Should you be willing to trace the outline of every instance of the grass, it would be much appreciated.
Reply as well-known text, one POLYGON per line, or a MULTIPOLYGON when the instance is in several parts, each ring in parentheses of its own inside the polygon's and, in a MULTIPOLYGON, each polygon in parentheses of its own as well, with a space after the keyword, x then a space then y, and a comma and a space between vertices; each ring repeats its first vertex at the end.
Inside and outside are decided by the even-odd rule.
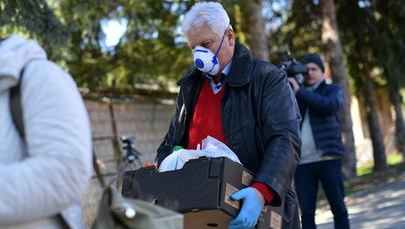
MULTIPOLYGON (((400 154, 392 154, 387 157, 387 163, 389 167, 393 167, 394 166, 402 163, 403 161, 402 155, 400 154)), ((357 168, 357 175, 360 176, 361 176, 373 173, 373 163, 370 163, 370 164, 357 168)))

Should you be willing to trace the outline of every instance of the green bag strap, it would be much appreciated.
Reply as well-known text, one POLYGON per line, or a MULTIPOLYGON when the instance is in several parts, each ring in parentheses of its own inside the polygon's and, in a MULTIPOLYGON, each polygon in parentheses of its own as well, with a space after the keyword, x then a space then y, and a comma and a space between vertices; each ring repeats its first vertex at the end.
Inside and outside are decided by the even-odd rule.
MULTIPOLYGON (((23 112, 21 102, 21 84, 24 73, 25 67, 21 70, 19 80, 17 85, 16 85, 10 89, 10 109, 12 116, 13 121, 19 133, 24 140, 25 138, 25 132, 23 118, 23 112)), ((95 151, 93 149, 93 166, 97 177, 102 187, 105 188, 106 186, 102 175, 101 170, 97 162, 97 159, 95 151)))

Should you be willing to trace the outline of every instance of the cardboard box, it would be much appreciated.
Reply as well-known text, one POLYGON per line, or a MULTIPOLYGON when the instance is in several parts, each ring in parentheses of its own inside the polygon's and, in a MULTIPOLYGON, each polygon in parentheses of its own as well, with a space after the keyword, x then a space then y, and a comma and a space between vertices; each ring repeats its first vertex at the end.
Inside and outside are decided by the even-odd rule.
MULTIPOLYGON (((142 168, 137 170, 125 172, 125 175, 134 179, 139 183, 140 189, 140 195, 138 198, 166 207, 184 214, 185 229, 222 228, 228 228, 228 221, 236 217, 239 211, 240 203, 230 199, 230 195, 239 190, 248 186, 252 183, 254 178, 252 173, 239 164, 225 157, 217 158, 201 158, 190 160, 179 170, 169 171, 160 173, 153 167, 142 168)), ((258 222, 257 228, 262 229, 281 228, 282 216, 282 207, 274 207, 266 206, 263 210, 258 222)), ((122 194, 127 197, 132 197, 136 191, 136 186, 128 179, 124 179, 122 194)))

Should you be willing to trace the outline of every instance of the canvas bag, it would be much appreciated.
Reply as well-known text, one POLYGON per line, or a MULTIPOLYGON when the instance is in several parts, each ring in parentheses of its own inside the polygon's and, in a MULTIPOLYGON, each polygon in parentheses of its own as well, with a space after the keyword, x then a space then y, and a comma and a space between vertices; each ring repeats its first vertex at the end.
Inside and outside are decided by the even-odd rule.
MULTIPOLYGON (((106 186, 100 169, 96 161, 96 155, 93 150, 93 163, 96 174, 101 186, 105 188, 99 205, 98 214, 91 228, 94 229, 183 229, 184 225, 183 215, 179 213, 161 206, 155 205, 146 201, 133 198, 129 198, 123 197, 119 191, 113 186, 106 186)), ((137 181, 132 178, 124 177, 124 179, 129 179, 137 189, 139 195, 140 186, 137 181)), ((118 174, 122 174, 125 168, 125 164, 124 162, 119 170, 118 174)))
MULTIPOLYGON (((99 167, 96 161, 96 155, 93 150, 93 166, 99 181, 104 190, 99 206, 98 214, 91 228, 94 229, 173 229, 183 229, 183 215, 169 209, 149 203, 145 201, 131 198, 126 198, 121 195, 115 187, 111 186, 106 187, 99 167)), ((23 77, 24 69, 20 73, 19 83, 17 85, 10 89, 10 109, 13 121, 17 129, 22 137, 25 138, 24 123, 23 124, 21 101, 20 85, 23 77)), ((133 182, 137 183, 134 179, 133 182)))
POLYGON ((92 227, 94 229, 122 229, 126 228, 135 229, 183 229, 183 215, 163 207, 159 206, 137 199, 125 198, 119 193, 117 189, 110 185, 104 192, 100 204, 98 215, 92 227))

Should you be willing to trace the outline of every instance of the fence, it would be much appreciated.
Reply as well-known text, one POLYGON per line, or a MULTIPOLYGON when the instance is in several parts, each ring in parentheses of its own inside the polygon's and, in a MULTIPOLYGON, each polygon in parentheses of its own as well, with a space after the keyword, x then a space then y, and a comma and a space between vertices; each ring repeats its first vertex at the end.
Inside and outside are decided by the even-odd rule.
MULTIPOLYGON (((93 148, 102 173, 107 183, 113 182, 116 177, 118 165, 123 156, 119 145, 119 138, 122 136, 135 136, 135 148, 143 154, 138 157, 144 163, 149 162, 153 163, 156 155, 156 150, 163 138, 168 128, 170 120, 175 108, 173 105, 166 105, 159 103, 127 101, 124 100, 119 103, 104 102, 100 102, 89 100, 84 100, 91 120, 93 143, 93 148)), ((91 224, 97 214, 98 202, 101 198, 102 190, 97 180, 95 174, 86 193, 82 198, 83 217, 87 227, 91 224)))

